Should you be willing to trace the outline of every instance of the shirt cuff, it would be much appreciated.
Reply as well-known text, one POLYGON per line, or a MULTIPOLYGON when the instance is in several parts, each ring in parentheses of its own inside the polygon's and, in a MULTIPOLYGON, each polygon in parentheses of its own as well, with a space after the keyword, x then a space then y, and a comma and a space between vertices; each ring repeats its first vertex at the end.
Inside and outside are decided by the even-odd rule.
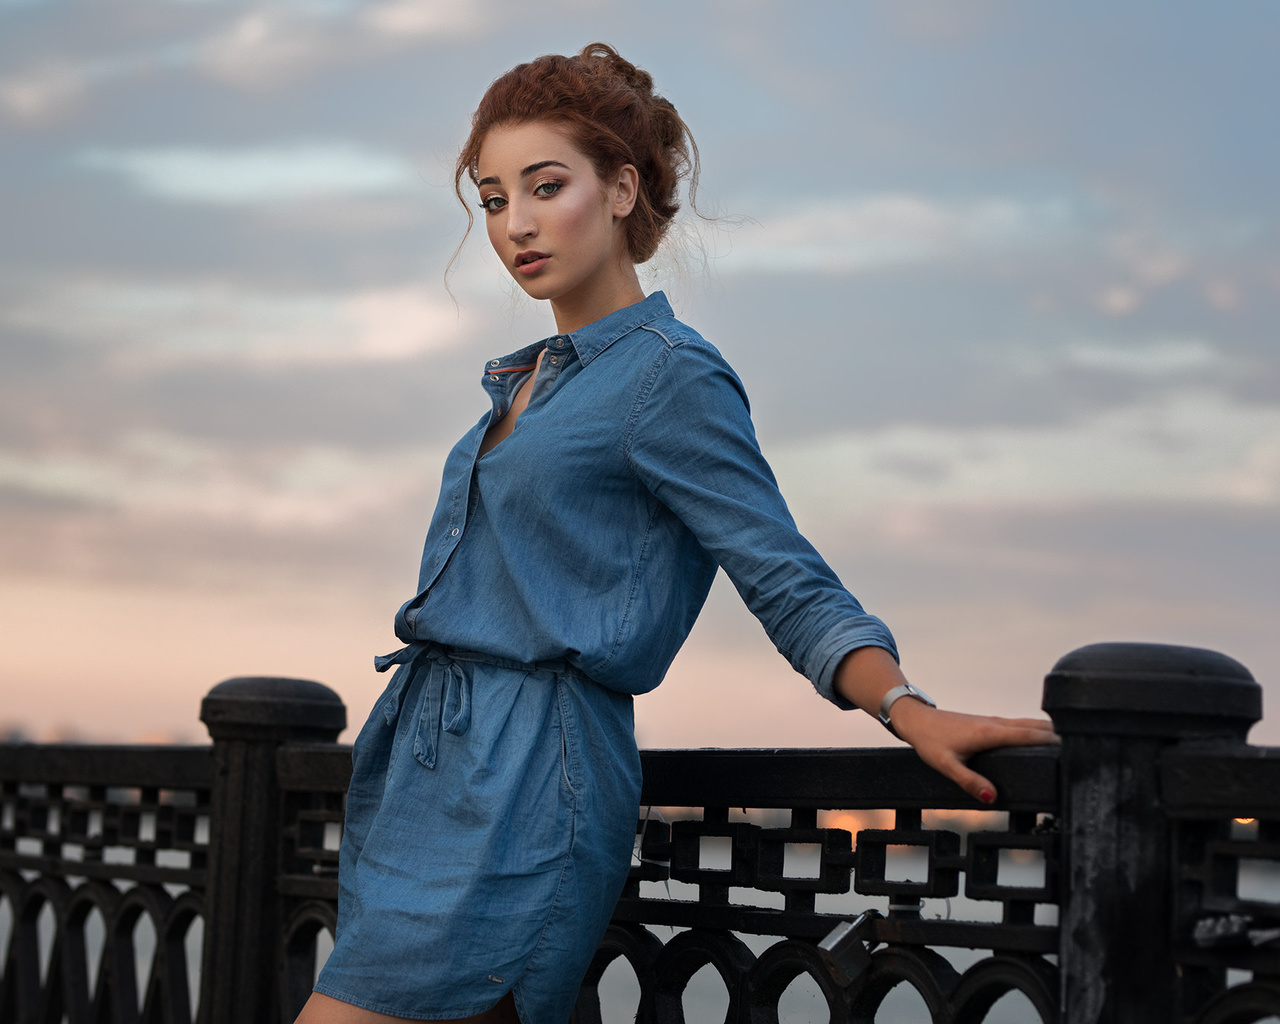
POLYGON ((850 652, 861 647, 874 646, 886 649, 896 661, 900 661, 894 639, 887 626, 875 616, 867 615, 859 618, 844 620, 825 634, 815 647, 810 659, 811 670, 808 675, 818 693, 842 710, 854 710, 857 706, 835 692, 835 675, 840 662, 850 652))

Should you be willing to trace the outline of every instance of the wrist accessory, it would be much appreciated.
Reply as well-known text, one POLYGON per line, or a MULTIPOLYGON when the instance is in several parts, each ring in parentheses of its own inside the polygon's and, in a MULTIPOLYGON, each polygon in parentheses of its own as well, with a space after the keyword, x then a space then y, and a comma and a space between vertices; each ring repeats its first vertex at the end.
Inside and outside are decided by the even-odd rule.
POLYGON ((882 700, 877 718, 895 738, 898 735, 890 720, 890 712, 894 704, 900 699, 907 697, 911 697, 931 707, 937 707, 936 703, 926 694, 909 682, 898 685, 887 692, 882 700))

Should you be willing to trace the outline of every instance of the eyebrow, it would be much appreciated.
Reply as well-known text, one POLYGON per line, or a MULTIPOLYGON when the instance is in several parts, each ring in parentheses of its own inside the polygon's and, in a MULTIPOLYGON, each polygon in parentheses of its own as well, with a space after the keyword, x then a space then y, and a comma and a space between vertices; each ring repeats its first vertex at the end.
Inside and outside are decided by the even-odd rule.
MULTIPOLYGON (((520 178, 525 178, 547 167, 554 166, 563 168, 567 170, 572 170, 569 166, 559 161, 553 160, 544 160, 530 165, 524 168, 520 173, 520 178)), ((480 179, 476 184, 479 186, 494 184, 500 184, 500 179, 496 176, 491 176, 480 179)))

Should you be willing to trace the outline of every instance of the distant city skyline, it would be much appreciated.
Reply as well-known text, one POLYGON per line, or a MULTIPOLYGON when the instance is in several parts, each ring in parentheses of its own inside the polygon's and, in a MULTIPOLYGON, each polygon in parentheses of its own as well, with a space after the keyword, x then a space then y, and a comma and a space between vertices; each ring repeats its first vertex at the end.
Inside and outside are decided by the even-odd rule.
MULTIPOLYGON (((228 675, 273 674, 316 678, 340 691, 357 728, 383 685, 371 657, 396 648, 391 616, 411 593, 444 453, 487 406, 477 382, 483 360, 554 332, 549 313, 518 297, 474 230, 445 289, 444 270, 467 225, 452 191, 452 162, 485 85, 515 62, 605 39, 651 73, 691 126, 702 152, 701 220, 688 215, 646 276, 737 368, 750 393, 759 436, 799 523, 861 601, 895 630, 909 677, 952 708, 1037 714, 1041 678, 1059 656, 1086 642, 1135 639, 1214 647, 1246 663, 1269 695, 1279 692, 1280 544, 1280 140, 1272 126, 1280 79, 1280 9, 1269 3, 886 0, 648 3, 403 0, 119 0, 109 5, 0 0, 0 725, 43 738, 202 740, 199 698, 228 675)), ((837 713, 788 668, 723 579, 664 685, 636 702, 638 739, 649 746, 878 744, 892 742, 870 717, 837 713)), ((1280 713, 1251 738, 1280 743, 1280 713)))

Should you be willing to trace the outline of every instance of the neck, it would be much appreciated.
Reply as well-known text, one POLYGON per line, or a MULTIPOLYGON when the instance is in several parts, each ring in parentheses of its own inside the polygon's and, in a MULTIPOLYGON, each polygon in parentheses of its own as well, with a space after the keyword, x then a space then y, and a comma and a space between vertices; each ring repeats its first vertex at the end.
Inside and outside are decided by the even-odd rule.
POLYGON ((551 300, 552 309, 558 333, 567 334, 596 321, 614 312, 643 300, 645 296, 639 282, 635 267, 629 260, 623 260, 617 275, 609 275, 608 280, 597 280, 581 290, 551 300))

